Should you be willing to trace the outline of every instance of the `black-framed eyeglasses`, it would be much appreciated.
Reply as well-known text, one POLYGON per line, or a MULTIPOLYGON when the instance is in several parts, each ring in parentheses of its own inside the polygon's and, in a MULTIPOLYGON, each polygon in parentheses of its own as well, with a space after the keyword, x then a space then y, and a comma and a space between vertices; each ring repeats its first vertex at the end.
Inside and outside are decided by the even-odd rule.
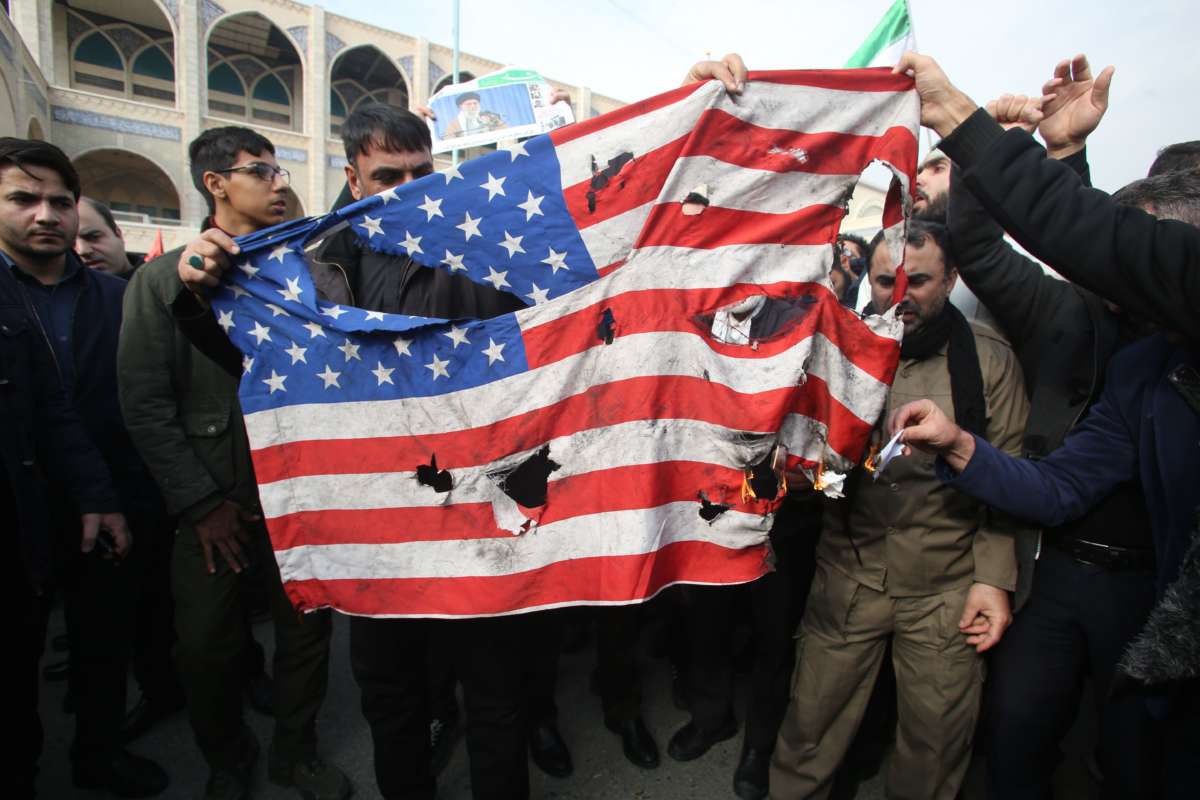
POLYGON ((277 175, 282 177, 285 183, 290 184, 290 172, 285 168, 261 162, 253 162, 253 163, 224 169, 212 170, 218 173, 224 173, 241 172, 252 175, 264 181, 273 182, 277 175))

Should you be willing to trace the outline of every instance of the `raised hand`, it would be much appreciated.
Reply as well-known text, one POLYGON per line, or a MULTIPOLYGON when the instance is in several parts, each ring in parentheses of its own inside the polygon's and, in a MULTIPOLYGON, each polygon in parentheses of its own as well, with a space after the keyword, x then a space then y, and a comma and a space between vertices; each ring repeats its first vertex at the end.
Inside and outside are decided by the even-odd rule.
POLYGON ((913 52, 906 52, 893 69, 893 73, 913 76, 921 105, 921 124, 936 131, 942 138, 948 135, 976 110, 976 105, 969 97, 954 86, 940 67, 932 58, 913 52))
POLYGON ((1007 130, 1017 126, 1031 134, 1035 132, 1042 117, 1041 108, 1045 98, 1031 98, 1024 95, 1005 94, 995 100, 989 102, 985 107, 987 111, 1001 126, 1007 130))
POLYGON ((727 91, 732 94, 741 94, 747 77, 748 71, 740 55, 734 53, 726 55, 721 61, 701 61, 693 65, 685 77, 681 85, 685 85, 712 79, 720 80, 724 85, 727 91))
POLYGON ((1082 149, 1088 136, 1096 129, 1108 108, 1110 88, 1115 69, 1111 66, 1107 67, 1094 79, 1086 55, 1080 54, 1071 59, 1061 61, 1056 65, 1053 77, 1042 87, 1043 97, 1042 112, 1044 116, 1037 128, 1046 144, 1048 153, 1053 157, 1062 158, 1082 149))

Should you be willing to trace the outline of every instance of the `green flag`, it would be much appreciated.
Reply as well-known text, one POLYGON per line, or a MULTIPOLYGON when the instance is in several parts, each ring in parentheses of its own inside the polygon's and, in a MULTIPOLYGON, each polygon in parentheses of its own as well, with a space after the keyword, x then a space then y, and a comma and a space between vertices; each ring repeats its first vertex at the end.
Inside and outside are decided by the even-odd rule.
POLYGON ((912 29, 907 0, 896 0, 891 6, 863 43, 846 63, 845 68, 856 68, 878 66, 893 66, 904 52, 917 49, 912 29))

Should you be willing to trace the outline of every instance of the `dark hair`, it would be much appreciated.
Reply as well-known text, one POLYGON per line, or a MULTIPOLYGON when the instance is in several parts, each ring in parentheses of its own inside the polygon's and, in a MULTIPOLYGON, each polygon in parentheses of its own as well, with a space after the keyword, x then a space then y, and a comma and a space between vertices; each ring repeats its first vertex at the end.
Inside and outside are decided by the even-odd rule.
POLYGON ((1169 172, 1139 180, 1129 184, 1111 196, 1117 205, 1145 208, 1158 218, 1176 220, 1200 227, 1200 168, 1180 171, 1169 172))
POLYGON ((463 103, 469 100, 482 101, 480 96, 477 92, 468 91, 457 96, 455 101, 457 106, 461 107, 463 103))
POLYGON ((1182 142, 1170 145, 1159 150, 1157 155, 1148 172, 1148 178, 1172 172, 1200 168, 1200 140, 1196 141, 1182 142))
POLYGON ((867 246, 867 272, 869 272, 874 255, 877 249, 884 243, 885 239, 884 231, 881 228, 872 238, 867 246))
POLYGON ((428 126, 416 115, 411 112, 382 104, 374 103, 357 108, 346 120, 342 126, 342 137, 347 160, 353 163, 359 155, 363 155, 373 146, 377 145, 390 152, 432 150, 431 135, 428 126))
POLYGON ((118 234, 118 227, 114 217, 110 209, 107 205, 87 196, 80 196, 79 202, 86 202, 90 208, 98 214, 112 233, 118 234))
POLYGON ((851 242, 858 246, 862 254, 866 256, 870 249, 868 242, 860 236, 850 233, 838 234, 837 242, 851 242))
POLYGON ((45 141, 10 137, 0 137, 0 166, 14 166, 28 174, 27 166, 38 166, 53 170, 59 175, 68 189, 77 201, 81 193, 81 187, 79 175, 67 155, 58 147, 45 141))
POLYGON ((950 247, 948 231, 945 225, 927 220, 909 220, 906 232, 906 245, 921 250, 930 240, 938 247, 942 254, 946 275, 956 268, 950 247))
POLYGON ((253 130, 238 126, 226 126, 211 129, 204 132, 189 144, 189 163, 194 186, 204 196, 210 215, 215 211, 214 199, 205 186, 203 177, 206 172, 228 169, 236 163, 239 153, 246 152, 259 157, 265 152, 275 155, 275 148, 271 141, 253 130))

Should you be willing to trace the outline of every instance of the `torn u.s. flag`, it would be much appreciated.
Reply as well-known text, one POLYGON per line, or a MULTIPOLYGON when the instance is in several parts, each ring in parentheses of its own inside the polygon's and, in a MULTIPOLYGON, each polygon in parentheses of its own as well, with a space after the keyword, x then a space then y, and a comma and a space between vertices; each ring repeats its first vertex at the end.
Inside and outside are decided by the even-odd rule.
POLYGON ((900 327, 893 315, 862 320, 840 305, 827 283, 838 228, 859 173, 875 158, 889 164, 900 178, 885 211, 885 225, 897 233, 915 165, 918 102, 910 80, 880 70, 754 73, 741 96, 729 96, 718 81, 691 85, 522 143, 370 198, 324 217, 285 224, 240 240, 245 258, 212 300, 219 323, 245 356, 240 392, 264 512, 287 592, 297 606, 383 616, 479 616, 575 604, 640 602, 673 583, 729 584, 753 580, 767 571, 767 535, 785 487, 779 478, 782 465, 846 469, 857 460, 881 409, 897 362, 900 327), (366 246, 468 276, 520 297, 529 307, 491 320, 436 320, 334 305, 318 297, 304 260, 305 245, 345 221, 366 246))

